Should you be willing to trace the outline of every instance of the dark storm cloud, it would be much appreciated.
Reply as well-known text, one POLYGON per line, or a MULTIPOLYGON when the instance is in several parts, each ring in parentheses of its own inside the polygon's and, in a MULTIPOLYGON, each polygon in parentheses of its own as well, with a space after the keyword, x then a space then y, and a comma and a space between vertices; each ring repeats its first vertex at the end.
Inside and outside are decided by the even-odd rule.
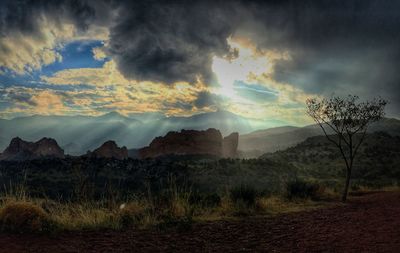
POLYGON ((211 93, 207 91, 202 91, 197 94, 197 97, 193 104, 194 104, 195 107, 201 109, 207 107, 219 107, 222 101, 222 98, 219 96, 215 94, 211 93))
POLYGON ((111 30, 109 53, 114 57, 121 71, 126 77, 141 80, 151 80, 164 82, 168 84, 179 81, 195 82, 198 76, 209 82, 212 77, 211 67, 213 55, 224 56, 231 54, 226 40, 233 32, 238 19, 233 8, 230 4, 224 5, 219 1, 144 1, 123 5, 118 16, 117 24, 111 30))
MULTIPOLYGON (((211 65, 213 56, 229 56, 232 52, 226 40, 230 36, 241 36, 249 38, 261 49, 288 51, 290 58, 277 62, 273 76, 277 81, 289 83, 310 93, 329 95, 333 92, 354 93, 364 96, 380 95, 392 100, 390 110, 400 114, 400 73, 398 69, 400 65, 400 1, 361 0, 357 1, 310 1, 206 1, 97 1, 93 0, 81 1, 24 0, 24 1, 3 1, 1 5, 0 31, 2 36, 16 29, 25 33, 37 33, 39 13, 48 16, 55 22, 70 20, 82 29, 93 24, 106 25, 110 30, 110 40, 107 46, 107 51, 116 62, 121 73, 127 78, 163 82, 168 84, 178 81, 194 82, 199 75, 209 84, 212 77, 211 65)), ((199 97, 199 106, 208 99, 199 97)))
POLYGON ((275 49, 289 52, 291 58, 277 62, 275 66, 273 78, 278 81, 292 84, 308 92, 326 95, 352 93, 368 98, 372 96, 380 95, 392 101, 389 110, 394 114, 400 113, 400 73, 397 69, 400 65, 400 15, 398 11, 400 7, 400 2, 396 1, 284 1, 276 4, 266 3, 252 3, 248 8, 251 17, 241 24, 236 33, 253 39, 260 48, 275 49))
POLYGON ((72 0, 59 0, 55 1, 47 0, 5 0, 0 3, 0 35, 5 36, 13 32, 20 32, 24 34, 35 36, 40 35, 40 30, 39 23, 41 18, 45 17, 55 24, 60 24, 63 22, 68 21, 74 24, 78 29, 85 30, 93 20, 95 12, 94 8, 90 6, 86 1, 72 0))
POLYGON ((288 51, 290 55, 289 59, 277 62, 273 76, 277 81, 290 83, 310 93, 330 95, 334 92, 356 93, 366 97, 377 94, 388 98, 393 101, 392 110, 398 102, 400 75, 397 70, 400 63, 400 13, 400 2, 392 1, 367 1, 232 1, 228 2, 214 1, 164 1, 160 2, 150 1, 122 6, 115 25, 111 30, 110 46, 109 51, 117 62, 120 70, 126 77, 134 79, 159 81, 170 83, 177 81, 186 81, 193 82, 199 74, 209 83, 212 77, 211 60, 213 55, 223 56, 231 52, 225 40, 230 36, 242 36, 250 38, 261 49, 288 51))

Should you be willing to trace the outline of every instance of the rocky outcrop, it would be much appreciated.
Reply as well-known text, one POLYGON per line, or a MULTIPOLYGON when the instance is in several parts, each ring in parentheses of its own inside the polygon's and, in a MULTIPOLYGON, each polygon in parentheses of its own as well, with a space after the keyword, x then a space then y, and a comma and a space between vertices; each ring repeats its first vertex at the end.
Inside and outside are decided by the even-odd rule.
POLYGON ((0 157, 0 160, 29 160, 43 158, 64 158, 64 151, 59 146, 55 140, 50 138, 43 138, 36 142, 31 142, 25 141, 18 137, 12 139, 9 145, 3 152, 0 157))
POLYGON ((170 154, 181 155, 211 155, 219 157, 225 157, 225 154, 230 157, 234 157, 237 150, 237 137, 236 139, 236 143, 234 143, 235 137, 229 137, 225 142, 219 130, 211 128, 204 131, 190 130, 181 130, 181 132, 170 132, 163 137, 158 137, 153 140, 148 147, 145 147, 139 150, 139 158, 152 158, 170 154), (226 144, 224 149, 224 143, 226 144))
POLYGON ((93 151, 93 152, 89 154, 94 157, 101 158, 112 158, 120 160, 123 160, 128 158, 128 151, 126 147, 118 147, 116 143, 114 142, 116 141, 111 141, 111 140, 104 143, 98 148, 93 151))
POLYGON ((222 147, 222 156, 225 157, 229 157, 233 158, 237 157, 237 151, 238 145, 239 135, 236 131, 235 133, 232 133, 228 136, 223 138, 222 147))

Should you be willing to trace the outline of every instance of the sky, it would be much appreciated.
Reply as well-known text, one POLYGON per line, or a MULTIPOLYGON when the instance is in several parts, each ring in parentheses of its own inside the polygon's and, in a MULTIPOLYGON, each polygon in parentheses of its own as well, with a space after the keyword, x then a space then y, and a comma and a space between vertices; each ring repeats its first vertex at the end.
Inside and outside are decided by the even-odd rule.
POLYGON ((365 100, 379 96, 390 101, 386 111, 388 117, 400 117, 400 1, 334 1, 217 1, 180 1, 52 0, 3 0, 0 4, 0 118, 10 118, 33 115, 100 115, 114 110, 127 116, 145 113, 155 113, 167 116, 186 116, 219 110, 226 110, 247 118, 281 122, 288 125, 304 125, 312 122, 305 112, 305 100, 310 97, 344 96, 354 94, 365 100))

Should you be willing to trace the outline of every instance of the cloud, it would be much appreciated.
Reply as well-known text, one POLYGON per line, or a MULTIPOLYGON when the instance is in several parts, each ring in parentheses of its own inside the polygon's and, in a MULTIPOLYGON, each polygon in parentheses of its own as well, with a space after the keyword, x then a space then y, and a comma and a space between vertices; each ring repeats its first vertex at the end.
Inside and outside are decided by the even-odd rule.
POLYGON ((115 85, 125 85, 134 84, 135 82, 126 79, 118 70, 114 61, 110 59, 110 61, 104 63, 103 68, 85 68, 67 69, 56 72, 50 76, 41 76, 42 81, 54 85, 90 85, 98 87, 110 86, 115 85))
POLYGON ((120 10, 116 24, 111 30, 108 52, 115 60, 121 72, 125 77, 140 80, 150 80, 170 84, 181 81, 194 82, 201 77, 207 84, 212 78, 211 64, 213 56, 228 56, 232 53, 226 39, 232 34, 234 26, 237 21, 235 17, 235 12, 231 4, 223 5, 214 1, 186 1, 182 2, 164 1, 135 1, 123 6, 120 10))
POLYGON ((247 98, 247 99, 262 103, 271 102, 272 102, 276 101, 279 95, 279 92, 269 89, 266 87, 262 85, 258 84, 251 84, 241 81, 236 81, 234 84, 234 89, 240 97, 247 98))
POLYGON ((0 4, 1 11, 0 28, 0 66, 21 75, 40 69, 43 66, 62 60, 60 53, 58 52, 65 44, 75 40, 98 39, 106 39, 108 36, 108 30, 95 24, 89 25, 94 19, 94 10, 87 4, 83 1, 70 0, 33 2, 28 0, 24 1, 5 1, 0 4))
POLYGON ((45 115, 58 114, 64 114, 69 110, 64 104, 61 96, 56 92, 41 89, 37 89, 21 87, 12 87, 3 89, 2 94, 0 97, 0 102, 12 104, 10 106, 0 112, 0 116, 6 117, 9 115, 22 115, 41 114, 45 115))
POLYGON ((345 95, 349 93, 357 94, 366 99, 379 95, 389 99, 395 103, 389 105, 388 110, 393 115, 400 113, 400 92, 399 88, 400 73, 396 70, 400 64, 400 38, 399 33, 400 21, 398 11, 400 3, 395 1, 381 1, 368 0, 363 2, 353 1, 284 1, 274 4, 268 2, 250 3, 248 11, 252 14, 236 29, 236 34, 250 39, 256 43, 259 48, 267 48, 271 50, 287 50, 290 57, 279 61, 275 64, 271 78, 278 82, 290 84, 306 92, 328 96, 334 93, 338 95, 345 95))
POLYGON ((93 58, 100 61, 105 59, 106 57, 107 59, 106 51, 105 53, 104 48, 100 47, 96 47, 92 49, 93 54, 93 58))
MULTIPOLYGON (((172 87, 160 83, 145 81, 127 80, 119 71, 116 67, 115 61, 111 60, 104 64, 101 68, 89 68, 67 69, 59 71, 50 76, 42 76, 41 78, 44 83, 40 92, 49 91, 61 97, 64 105, 74 111, 81 110, 86 113, 94 115, 113 110, 126 114, 144 112, 161 112, 167 115, 190 115, 197 112, 207 111, 210 108, 198 108, 193 105, 199 93, 207 89, 205 85, 201 83, 190 84, 184 82, 174 83, 172 87), (83 85, 89 85, 84 89, 80 88, 83 85)), ((30 91, 33 93, 38 93, 39 89, 30 91)))
POLYGON ((20 92, 12 89, 4 89, 0 91, 1 99, 2 102, 10 102, 20 104, 24 104, 32 106, 36 106, 37 104, 32 99, 32 95, 29 93, 20 92))
POLYGON ((216 94, 214 94, 209 91, 203 90, 205 91, 200 91, 197 95, 197 97, 194 101, 194 106, 200 109, 205 108, 210 108, 217 109, 221 107, 222 107, 222 103, 223 99, 222 97, 216 94))
POLYGON ((398 2, 369 0, 363 1, 229 1, 140 1, 76 0, 50 1, 1 1, 0 36, 0 74, 5 75, 10 70, 20 74, 29 73, 46 65, 63 60, 58 51, 69 41, 94 39, 104 41, 103 47, 93 49, 94 59, 106 61, 103 68, 68 69, 44 76, 41 80, 52 86, 69 85, 89 85, 97 88, 96 101, 90 99, 95 98, 93 90, 84 98, 72 93, 61 95, 64 100, 93 113, 99 110, 118 107, 125 111, 161 111, 167 114, 181 114, 197 112, 220 106, 241 114, 278 117, 275 112, 296 117, 308 96, 328 96, 334 93, 354 93, 366 98, 379 95, 390 100, 389 115, 400 115, 399 83, 400 47, 398 2), (263 87, 244 86, 240 88, 231 85, 236 80, 259 85, 263 87), (227 84, 233 86, 219 93, 215 87, 227 84), (268 90, 277 91, 277 96, 269 96, 268 90), (213 66, 220 67, 218 72, 213 66))

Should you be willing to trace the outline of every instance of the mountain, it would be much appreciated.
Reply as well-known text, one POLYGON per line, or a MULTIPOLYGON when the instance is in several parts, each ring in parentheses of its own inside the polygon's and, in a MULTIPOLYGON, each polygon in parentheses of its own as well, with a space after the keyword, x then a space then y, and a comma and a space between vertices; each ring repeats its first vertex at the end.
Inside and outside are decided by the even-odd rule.
POLYGON ((264 131, 258 131, 243 135, 239 136, 239 145, 238 149, 242 152, 243 157, 251 158, 257 157, 265 153, 285 149, 289 147, 293 146, 299 143, 309 137, 323 134, 322 133, 321 130, 306 127, 302 128, 290 127, 282 127, 275 129, 268 129, 264 131))
POLYGON ((88 153, 89 156, 99 158, 112 158, 120 160, 123 160, 128 158, 128 151, 126 147, 118 147, 116 143, 114 143, 116 142, 111 140, 104 143, 98 148, 96 149, 92 152, 88 153))
MULTIPOLYGON (((84 154, 89 150, 93 150, 108 140, 113 139, 120 145, 132 148, 138 148, 148 145, 155 137, 164 135, 171 131, 179 131, 183 129, 204 130, 211 128, 219 129, 224 136, 232 132, 246 133, 254 130, 253 121, 232 113, 220 110, 219 111, 199 114, 187 117, 167 117, 154 113, 134 114, 138 119, 125 116, 115 112, 111 112, 97 117, 89 116, 45 116, 37 115, 26 117, 22 117, 0 121, 0 150, 5 148, 11 139, 16 136, 31 141, 47 136, 56 139, 60 145, 64 148, 67 154, 76 155, 80 155, 84 154)), ((256 122, 258 128, 262 122, 256 122)))
POLYGON ((168 155, 210 155, 218 157, 236 157, 238 142, 238 133, 234 133, 224 138, 219 130, 212 128, 203 131, 193 130, 183 130, 179 132, 169 132, 163 137, 158 137, 153 140, 150 145, 139 150, 139 158, 151 158, 168 155))
POLYGON ((132 134, 136 128, 143 123, 135 119, 127 118, 117 113, 110 113, 99 117, 85 116, 44 116, 36 115, 28 117, 23 117, 7 120, 0 125, 0 149, 3 149, 11 138, 17 136, 30 141, 46 136, 56 139, 60 144, 67 149, 69 154, 82 154, 99 146, 106 141, 110 139, 118 140, 123 145, 131 144, 130 143, 134 137, 132 134))
POLYGON ((29 142, 25 141, 18 137, 14 137, 11 141, 9 145, 0 156, 0 160, 15 160, 19 161, 36 159, 45 157, 46 158, 64 158, 64 151, 60 148, 55 140, 50 138, 43 138, 36 142, 29 142))
MULTIPOLYGON (((345 165, 338 148, 328 141, 325 136, 315 136, 309 138, 293 147, 280 151, 265 154, 259 158, 271 160, 278 162, 286 162, 296 167, 301 171, 308 174, 307 177, 329 180, 333 178, 344 177, 344 173, 345 165)), ((367 133, 365 140, 358 151, 354 164, 353 179, 358 180, 365 180, 371 183, 377 181, 389 183, 396 182, 400 182, 400 136, 393 136, 384 132, 367 133)))
MULTIPOLYGON (((203 113, 186 117, 166 117, 158 113, 146 113, 127 116, 122 115, 117 112, 112 112, 99 116, 47 116, 37 115, 26 117, 21 117, 8 120, 0 119, 0 150, 4 150, 13 137, 18 136, 25 140, 32 141, 39 139, 45 136, 56 139, 67 155, 83 155, 89 150, 93 150, 112 138, 119 145, 134 149, 146 146, 157 136, 165 136, 169 131, 192 130, 205 130, 209 128, 219 129, 223 137, 235 131, 240 133, 238 148, 242 157, 257 157, 267 152, 271 152, 293 146, 310 137, 323 134, 318 125, 313 125, 302 127, 285 126, 253 131, 257 129, 262 129, 273 124, 269 121, 263 121, 246 118, 227 111, 220 110, 213 112, 203 113)), ((385 119, 370 126, 370 132, 383 131, 395 136, 400 134, 400 121, 396 119, 385 119)))
MULTIPOLYGON (((303 127, 294 127, 288 126, 256 131, 248 134, 242 135, 239 138, 239 146, 238 148, 241 152, 241 157, 257 157, 265 153, 281 150, 294 146, 310 137, 324 135, 319 125, 315 124, 303 127)), ((400 135, 400 120, 386 118, 378 122, 374 123, 369 127, 368 132, 371 133, 379 131, 385 132, 396 137, 400 135)), ((327 128, 328 135, 334 133, 327 128)))

